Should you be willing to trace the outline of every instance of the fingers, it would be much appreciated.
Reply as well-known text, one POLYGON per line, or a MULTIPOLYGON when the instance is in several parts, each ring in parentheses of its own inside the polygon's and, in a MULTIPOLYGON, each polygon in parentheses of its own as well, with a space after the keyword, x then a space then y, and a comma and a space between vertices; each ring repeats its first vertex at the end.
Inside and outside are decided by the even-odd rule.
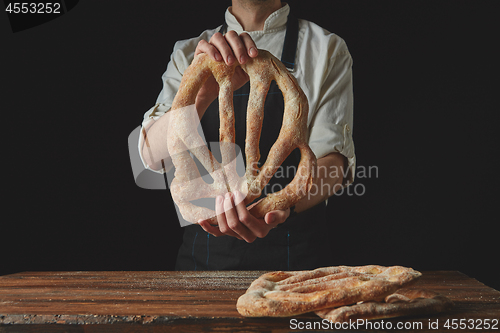
POLYGON ((239 36, 245 45, 246 50, 248 55, 253 58, 257 56, 258 55, 258 51, 257 47, 255 43, 248 33, 243 33, 239 35, 239 36))
MULTIPOLYGON (((241 64, 245 64, 248 59, 247 51, 245 45, 242 40, 235 31, 230 31, 226 33, 225 38, 232 51, 233 55, 234 53, 234 58, 230 58, 232 59, 236 58, 236 60, 241 64)), ((228 65, 232 65, 228 62, 227 61, 228 65)))
POLYGON ((251 243, 257 238, 264 238, 269 232, 269 231, 285 221, 290 214, 290 210, 277 210, 267 213, 263 219, 258 219, 251 215, 246 206, 244 201, 245 197, 242 193, 236 191, 233 193, 227 193, 224 197, 219 195, 216 199, 216 210, 218 226, 213 226, 207 221, 198 221, 199 225, 207 232, 217 237, 227 235, 235 237, 246 242, 251 243))
POLYGON ((272 227, 265 224, 262 220, 258 219, 251 215, 244 203, 244 197, 242 193, 235 191, 235 197, 237 198, 237 202, 240 202, 236 206, 236 210, 238 214, 239 219, 241 222, 255 237, 262 238, 266 236, 272 227))
POLYGON ((195 50, 195 56, 201 53, 205 53, 207 54, 215 60, 217 61, 221 61, 222 59, 220 52, 217 49, 214 45, 204 40, 200 40, 195 50))
POLYGON ((219 229, 222 234, 231 236, 235 237, 239 239, 242 239, 242 237, 233 231, 228 224, 226 215, 227 215, 225 208, 227 206, 225 197, 219 196, 217 196, 216 201, 216 210, 217 218, 219 229))
POLYGON ((220 33, 215 33, 211 38, 209 42, 211 44, 219 51, 223 59, 226 63, 227 65, 231 66, 236 60, 234 53, 225 36, 224 36, 220 33))
MULTIPOLYGON (((256 239, 256 235, 253 234, 241 220, 243 218, 240 215, 242 212, 241 206, 243 205, 243 209, 246 213, 247 211, 243 201, 240 196, 236 198, 236 202, 240 202, 235 207, 234 201, 234 195, 230 193, 227 193, 224 199, 224 205, 225 217, 227 224, 228 228, 232 231, 237 234, 248 243, 252 242, 256 239)), ((240 195, 242 193, 236 192, 240 195)))
POLYGON ((199 42, 195 51, 195 56, 201 53, 207 53, 216 61, 223 61, 230 66, 236 62, 243 64, 247 62, 250 57, 253 58, 258 55, 258 50, 255 43, 248 33, 243 33, 239 35, 234 31, 232 30, 223 35, 219 32, 215 33, 210 39, 209 42, 202 40, 199 42))
POLYGON ((253 40, 248 33, 243 33, 239 35, 234 31, 230 31, 224 35, 233 52, 237 60, 240 64, 244 64, 248 61, 249 57, 256 57, 258 54, 257 48, 253 40))

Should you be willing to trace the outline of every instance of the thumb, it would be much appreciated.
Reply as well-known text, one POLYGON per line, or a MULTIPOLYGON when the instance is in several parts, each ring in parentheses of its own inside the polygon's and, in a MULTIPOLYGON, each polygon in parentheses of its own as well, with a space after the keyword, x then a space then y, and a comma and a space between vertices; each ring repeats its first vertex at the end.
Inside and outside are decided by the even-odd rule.
POLYGON ((265 215, 265 220, 266 224, 271 225, 271 224, 275 225, 283 223, 287 218, 289 214, 288 209, 286 210, 277 210, 269 212, 265 215))

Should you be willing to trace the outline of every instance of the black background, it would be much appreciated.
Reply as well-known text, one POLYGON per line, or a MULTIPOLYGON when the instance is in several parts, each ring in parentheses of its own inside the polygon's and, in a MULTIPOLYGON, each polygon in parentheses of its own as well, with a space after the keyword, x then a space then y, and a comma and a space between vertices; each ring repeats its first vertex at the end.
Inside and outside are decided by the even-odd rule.
MULTIPOLYGON (((0 15, 1 53, 1 91, 0 106, 3 132, 2 167, 3 185, 0 274, 39 270, 172 270, 182 235, 168 191, 144 190, 135 185, 130 166, 127 142, 128 134, 141 123, 143 114, 154 104, 161 89, 161 78, 176 40, 198 36, 203 30, 221 25, 229 1, 107 1, 83 0, 69 12, 48 23, 13 34, 6 15, 0 15)), ((404 265, 420 270, 459 270, 499 290, 499 281, 493 276, 498 258, 498 138, 495 117, 499 110, 496 96, 498 88, 498 26, 494 1, 341 1, 291 0, 290 4, 298 17, 310 20, 345 38, 354 60, 355 123, 354 131, 358 168, 376 167, 370 178, 357 177, 358 195, 343 194, 330 200, 331 238, 336 250, 331 256, 333 265, 404 265)))

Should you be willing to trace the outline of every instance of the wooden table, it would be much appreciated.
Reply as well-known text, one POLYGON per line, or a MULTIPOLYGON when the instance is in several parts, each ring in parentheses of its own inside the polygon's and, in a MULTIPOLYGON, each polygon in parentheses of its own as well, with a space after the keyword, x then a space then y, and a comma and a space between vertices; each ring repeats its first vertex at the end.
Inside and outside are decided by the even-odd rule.
MULTIPOLYGON (((0 276, 0 332, 194 332, 198 331, 239 332, 294 332, 302 329, 309 331, 327 331, 321 319, 313 314, 306 314, 292 318, 245 318, 239 315, 235 307, 237 298, 244 293, 249 284, 264 272, 249 271, 178 272, 31 272, 0 276)), ((408 317, 372 322, 372 326, 357 326, 358 332, 392 327, 393 332, 399 323, 413 328, 404 331, 434 332, 439 331, 482 332, 478 325, 496 324, 496 331, 500 332, 500 292, 489 287, 457 271, 426 271, 414 287, 431 289, 449 297, 456 303, 450 312, 428 317, 408 317), (464 324, 473 329, 460 329, 464 324), (434 325, 438 325, 439 330, 431 329, 434 325)))

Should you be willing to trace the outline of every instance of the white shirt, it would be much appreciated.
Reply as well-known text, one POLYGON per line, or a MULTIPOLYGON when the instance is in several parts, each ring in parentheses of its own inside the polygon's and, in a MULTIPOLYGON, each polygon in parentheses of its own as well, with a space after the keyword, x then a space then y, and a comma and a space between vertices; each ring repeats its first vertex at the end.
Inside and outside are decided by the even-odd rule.
MULTIPOLYGON (((297 50, 293 74, 307 97, 309 104, 308 124, 309 132, 309 145, 318 159, 332 152, 338 152, 346 157, 349 164, 348 173, 345 178, 345 183, 352 183, 354 179, 356 161, 352 136, 353 120, 352 59, 345 42, 338 36, 325 30, 314 23, 304 20, 299 20, 299 33, 297 50)), ((199 37, 178 41, 175 45, 166 72, 162 75, 163 88, 158 97, 156 105, 145 113, 142 126, 146 127, 152 118, 156 120, 169 110, 179 87, 184 72, 193 59, 196 46, 201 39, 209 40, 220 28, 204 31, 199 37)), ((252 38, 259 49, 266 49, 279 59, 281 58, 286 30, 286 24, 290 6, 286 4, 266 18, 263 31, 253 31, 247 32, 252 38)), ((239 34, 245 31, 228 7, 225 16, 227 31, 234 30, 239 34)), ((138 147, 142 147, 141 138, 138 147)))

